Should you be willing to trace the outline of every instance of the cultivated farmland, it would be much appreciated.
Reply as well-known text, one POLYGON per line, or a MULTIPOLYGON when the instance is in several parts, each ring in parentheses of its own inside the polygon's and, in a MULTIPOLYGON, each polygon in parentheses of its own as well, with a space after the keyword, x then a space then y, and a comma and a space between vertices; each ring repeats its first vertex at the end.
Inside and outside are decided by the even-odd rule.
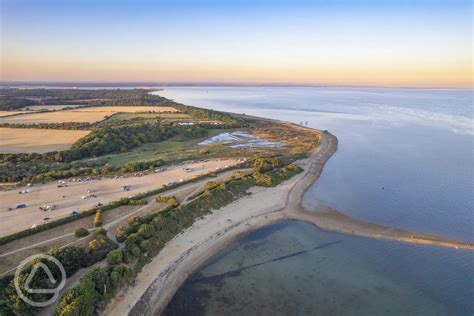
POLYGON ((107 111, 98 112, 90 111, 87 112, 83 111, 77 111, 68 110, 64 111, 48 112, 35 113, 31 113, 11 116, 0 118, 0 123, 21 124, 55 123, 76 122, 87 122, 92 123, 103 120, 106 116, 110 116, 117 112, 107 111))
POLYGON ((26 113, 24 114, 2 117, 2 112, 0 112, 0 123, 21 124, 59 123, 72 122, 84 122, 93 123, 104 120, 105 118, 121 112, 126 113, 148 112, 163 113, 178 112, 177 110, 171 107, 149 106, 106 106, 102 107, 89 107, 77 109, 51 112, 32 113, 24 112, 4 112, 7 113, 11 113, 9 115, 17 113, 26 113))
POLYGON ((88 134, 90 131, 66 130, 34 129, 0 128, 0 153, 41 153, 59 150, 64 150, 69 149, 74 142, 88 134))
POLYGON ((153 112, 157 113, 168 112, 177 112, 179 111, 172 107, 152 106, 103 106, 101 107, 89 107, 77 109, 72 111, 79 112, 112 112, 116 113, 121 112, 131 113, 144 112, 153 112))

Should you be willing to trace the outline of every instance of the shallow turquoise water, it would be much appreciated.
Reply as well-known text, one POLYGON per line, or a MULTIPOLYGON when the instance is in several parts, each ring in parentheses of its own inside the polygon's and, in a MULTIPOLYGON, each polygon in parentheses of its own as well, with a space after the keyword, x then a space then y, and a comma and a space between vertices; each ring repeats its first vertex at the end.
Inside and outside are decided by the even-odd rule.
POLYGON ((402 244, 325 232, 309 224, 298 222, 283 222, 257 231, 243 238, 213 258, 187 280, 170 302, 164 315, 353 315, 471 315, 474 310, 472 303, 472 280, 474 273, 472 253, 440 248, 402 244))
MULTIPOLYGON (((286 120, 330 131, 339 138, 338 151, 328 162, 319 180, 305 195, 304 204, 311 208, 321 202, 334 206, 339 210, 356 218, 401 228, 433 233, 474 242, 474 175, 473 171, 474 127, 471 90, 323 88, 216 87, 172 87, 158 94, 191 105, 286 120)), ((403 315, 474 315, 474 260, 471 252, 351 237, 322 231, 307 224, 291 222, 269 227, 245 238, 220 254, 188 280, 172 301, 167 314, 254 314, 403 315), (275 259, 335 241, 339 243, 279 260, 275 259), (266 264, 244 268, 262 262, 266 264)))

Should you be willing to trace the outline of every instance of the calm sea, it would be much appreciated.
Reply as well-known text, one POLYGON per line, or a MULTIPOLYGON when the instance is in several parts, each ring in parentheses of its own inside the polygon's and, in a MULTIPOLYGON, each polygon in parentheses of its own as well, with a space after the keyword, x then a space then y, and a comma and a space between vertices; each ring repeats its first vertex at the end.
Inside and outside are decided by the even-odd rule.
MULTIPOLYGON (((328 204, 353 217, 381 224, 443 235, 473 242, 474 178, 473 169, 474 131, 472 90, 459 90, 275 87, 172 87, 158 93, 164 96, 189 105, 280 119, 331 131, 339 138, 339 150, 328 162, 320 179, 306 194, 304 202, 309 207, 322 203, 328 204)), ((426 315, 472 315, 474 311, 474 256, 469 252, 351 237, 322 231, 308 224, 287 222, 262 229, 241 240, 215 257, 187 281, 174 298, 166 313, 171 314, 194 311, 198 314, 273 314, 276 309, 282 314, 379 315, 383 314, 426 315)))

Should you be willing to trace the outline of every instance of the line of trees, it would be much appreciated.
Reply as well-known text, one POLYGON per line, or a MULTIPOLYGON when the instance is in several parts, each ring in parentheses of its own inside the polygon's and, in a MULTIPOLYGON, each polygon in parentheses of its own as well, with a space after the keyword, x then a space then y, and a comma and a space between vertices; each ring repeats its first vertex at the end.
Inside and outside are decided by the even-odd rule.
POLYGON ((73 130, 89 130, 94 127, 94 123, 84 122, 64 122, 60 123, 37 123, 33 124, 15 123, 4 123, 0 124, 0 127, 9 128, 27 128, 46 129, 50 129, 73 130))
POLYGON ((5 96, 1 96, 0 99, 0 110, 4 111, 7 110, 17 110, 28 106, 37 105, 38 103, 34 101, 26 99, 16 98, 10 98, 5 96))

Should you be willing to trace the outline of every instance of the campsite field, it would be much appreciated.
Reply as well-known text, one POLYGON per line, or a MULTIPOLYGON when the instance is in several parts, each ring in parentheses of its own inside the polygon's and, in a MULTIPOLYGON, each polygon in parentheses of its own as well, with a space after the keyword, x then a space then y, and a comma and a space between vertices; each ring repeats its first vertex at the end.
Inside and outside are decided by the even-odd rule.
POLYGON ((59 150, 67 150, 76 141, 89 133, 89 131, 77 130, 63 130, 41 129, 34 129, 24 128, 20 129, 16 128, 0 128, 0 153, 41 153, 59 150))
POLYGON ((90 209, 98 202, 105 204, 118 199, 135 195, 159 188, 163 185, 172 182, 184 181, 208 173, 215 172, 217 168, 223 168, 241 163, 238 159, 218 159, 172 166, 162 172, 139 176, 122 177, 118 179, 108 178, 77 182, 67 182, 67 187, 59 187, 57 182, 36 185, 32 187, 23 187, 13 190, 0 192, 0 236, 4 236, 44 223, 43 219, 47 217, 51 221, 70 215, 73 210, 80 212, 90 209), (38 208, 44 205, 56 205, 56 210, 44 212, 38 208), (81 198, 88 195, 88 190, 97 197, 81 198), (124 185, 131 186, 129 191, 121 191, 124 185), (18 204, 26 204, 25 208, 14 209, 18 204), (24 190, 31 190, 25 194, 17 193, 24 190), (15 210, 8 211, 9 207, 15 210))

